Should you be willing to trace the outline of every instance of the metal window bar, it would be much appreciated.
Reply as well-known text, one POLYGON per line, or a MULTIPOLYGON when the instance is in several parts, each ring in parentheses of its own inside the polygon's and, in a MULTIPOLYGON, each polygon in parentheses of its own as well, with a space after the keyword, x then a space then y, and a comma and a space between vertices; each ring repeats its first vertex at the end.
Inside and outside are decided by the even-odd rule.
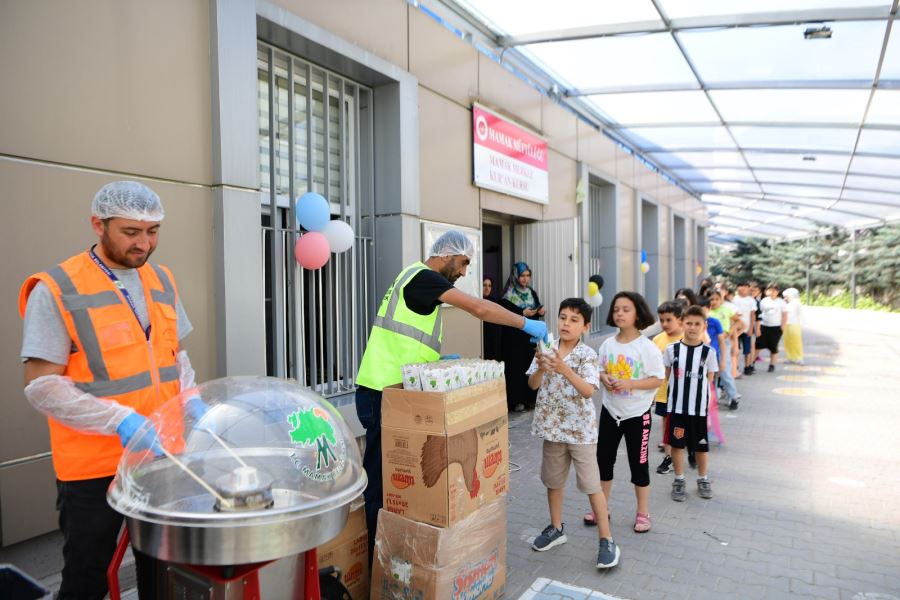
POLYGON ((259 41, 260 103, 260 140, 261 168, 265 167, 262 227, 265 263, 267 323, 267 369, 270 375, 291 377, 329 397, 354 390, 357 370, 374 310, 373 241, 374 194, 371 90, 265 44, 259 41), (333 255, 325 268, 312 272, 299 269, 292 252, 299 233, 292 199, 307 191, 320 191, 332 204, 332 215, 348 221, 355 232, 355 244, 349 252, 333 255))

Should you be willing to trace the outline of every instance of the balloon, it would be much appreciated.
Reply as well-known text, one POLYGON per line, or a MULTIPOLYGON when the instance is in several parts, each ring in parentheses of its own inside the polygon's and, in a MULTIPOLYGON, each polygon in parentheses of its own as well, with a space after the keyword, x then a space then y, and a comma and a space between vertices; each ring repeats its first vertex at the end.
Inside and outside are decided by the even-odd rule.
POLYGON ((343 252, 352 247, 354 240, 354 233, 349 224, 342 220, 331 220, 325 226, 321 232, 327 239, 332 253, 338 253, 343 252))
POLYGON ((329 259, 330 255, 330 249, 328 240, 322 233, 314 232, 310 232, 301 236, 296 242, 294 251, 295 257, 299 264, 305 269, 314 270, 318 269, 325 265, 329 259))
POLYGON ((592 295, 588 299, 588 303, 593 307, 597 307, 603 304, 603 298, 602 293, 598 292, 592 295))
POLYGON ((596 274, 589 277, 589 281, 594 283, 597 285, 598 289, 602 289, 603 285, 604 285, 604 281, 601 275, 596 274))
POLYGON ((592 281, 588 283, 588 297, 593 296, 599 292, 599 288, 595 282, 592 281))
POLYGON ((702 266, 698 263, 696 266, 696 275, 698 275, 699 276, 702 272, 702 266))
POLYGON ((330 220, 330 209, 328 201, 320 194, 313 192, 307 192, 298 198, 296 202, 296 217, 299 225, 308 231, 315 232, 319 232, 327 225, 330 220))
POLYGON ((642 262, 640 268, 642 273, 644 274, 648 273, 650 268, 649 263, 645 262, 642 262))
POLYGON ((647 263, 647 254, 646 250, 642 249, 641 252, 640 257, 641 255, 641 263, 647 263))

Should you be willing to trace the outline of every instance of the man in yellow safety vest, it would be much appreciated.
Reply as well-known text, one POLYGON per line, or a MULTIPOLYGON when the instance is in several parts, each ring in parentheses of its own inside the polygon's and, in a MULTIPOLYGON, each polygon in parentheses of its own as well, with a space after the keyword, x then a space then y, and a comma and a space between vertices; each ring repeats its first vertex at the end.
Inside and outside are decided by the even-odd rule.
POLYGON ((460 308, 483 321, 522 329, 535 340, 545 338, 548 332, 544 322, 525 318, 503 308, 496 303, 469 295, 455 288, 454 282, 465 275, 474 253, 474 246, 461 231, 451 230, 440 236, 432 245, 427 261, 414 263, 403 269, 386 292, 375 319, 357 377, 356 408, 360 422, 366 429, 364 464, 369 482, 364 494, 369 540, 369 560, 372 561, 378 510, 382 507, 381 402, 383 388, 402 382, 401 368, 404 364, 434 361, 443 358, 440 353, 442 336, 441 307, 444 303, 460 308))

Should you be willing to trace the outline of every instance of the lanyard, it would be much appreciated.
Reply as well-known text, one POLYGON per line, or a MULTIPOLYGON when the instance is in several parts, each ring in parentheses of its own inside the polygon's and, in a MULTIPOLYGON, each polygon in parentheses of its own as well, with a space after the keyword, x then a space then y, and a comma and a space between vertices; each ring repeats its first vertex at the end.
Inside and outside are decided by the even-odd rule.
MULTIPOLYGON (((133 300, 124 285, 112 271, 97 255, 94 251, 94 247, 90 247, 89 254, 91 258, 98 267, 112 282, 115 286, 121 292, 131 309, 140 327, 141 325, 137 310, 133 300)), ((142 328, 144 332, 147 342, 150 338, 150 324, 144 329, 142 328)))

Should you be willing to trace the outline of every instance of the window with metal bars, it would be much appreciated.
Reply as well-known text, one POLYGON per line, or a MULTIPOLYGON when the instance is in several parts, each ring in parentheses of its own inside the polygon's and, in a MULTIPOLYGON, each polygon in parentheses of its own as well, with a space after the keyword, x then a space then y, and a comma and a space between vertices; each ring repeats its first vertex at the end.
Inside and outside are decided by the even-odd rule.
POLYGON ((267 339, 266 352, 267 374, 292 378, 328 397, 352 392, 374 309, 373 198, 372 119, 373 103, 372 90, 259 41, 258 50, 259 143, 267 339), (294 243, 303 232, 295 218, 295 200, 308 191, 320 192, 330 203, 332 219, 343 219, 355 230, 354 246, 348 251, 332 255, 324 268, 312 271, 300 268, 294 257, 294 243))

